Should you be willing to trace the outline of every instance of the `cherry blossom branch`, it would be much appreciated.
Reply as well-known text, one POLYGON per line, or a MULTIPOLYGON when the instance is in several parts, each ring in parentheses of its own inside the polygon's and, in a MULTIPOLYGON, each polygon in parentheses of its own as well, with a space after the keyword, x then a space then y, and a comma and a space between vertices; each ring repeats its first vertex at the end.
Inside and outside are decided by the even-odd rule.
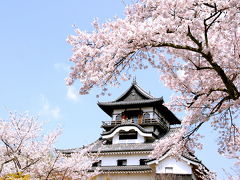
MULTIPOLYGON (((179 135, 167 140, 160 144, 156 151, 161 155, 162 149, 169 147, 173 148, 176 152, 184 146, 202 147, 197 141, 200 137, 196 133, 204 122, 211 121, 212 127, 219 132, 219 153, 232 153, 228 156, 233 158, 237 157, 237 148, 232 146, 232 142, 228 142, 229 138, 234 134, 236 143, 239 137, 238 134, 234 129, 239 130, 236 123, 236 128, 232 127, 231 132, 229 132, 229 127, 230 119, 237 120, 237 116, 229 117, 228 107, 235 113, 239 113, 240 101, 240 78, 239 74, 240 54, 240 31, 239 27, 240 17, 240 1, 234 0, 225 1, 211 0, 201 1, 195 0, 177 1, 167 0, 163 1, 141 0, 141 2, 131 5, 126 8, 126 17, 122 19, 118 18, 112 21, 104 23, 102 26, 95 22, 96 30, 92 33, 87 33, 78 29, 76 31, 77 35, 68 37, 68 41, 74 48, 71 60, 75 65, 67 81, 70 86, 76 79, 80 79, 83 84, 81 91, 89 92, 89 90, 95 86, 100 87, 105 93, 105 86, 119 84, 119 80, 124 70, 133 69, 141 69, 148 62, 160 71, 160 78, 166 86, 176 92, 173 98, 174 107, 170 104, 169 106, 173 109, 187 112, 182 122, 182 130, 179 135), (180 140, 180 136, 188 138, 180 140)), ((129 79, 131 73, 129 73, 127 79, 129 79)))
POLYGON ((210 52, 207 54, 202 53, 203 56, 210 64, 217 73, 222 80, 224 84, 231 99, 235 100, 239 98, 240 94, 237 88, 234 84, 227 76, 224 71, 217 63, 213 61, 213 58, 210 52))
POLYGON ((3 169, 3 166, 8 163, 14 160, 14 158, 11 159, 6 161, 2 163, 1 162, 0 173, 1 173, 3 169))
POLYGON ((208 31, 215 21, 219 18, 222 13, 222 11, 218 11, 216 12, 212 15, 209 17, 205 19, 204 20, 204 33, 206 45, 208 47, 209 46, 208 41, 208 31), (213 20, 213 21, 209 23, 211 24, 207 24, 207 21, 214 17, 215 16, 216 16, 213 20))
POLYGON ((183 138, 184 139, 191 137, 205 122, 202 122, 200 123, 193 129, 189 132, 188 131, 188 135, 187 133, 183 138))
POLYGON ((20 172, 24 174, 31 175, 31 178, 36 179, 54 179, 56 175, 60 177, 61 173, 65 171, 67 178, 76 178, 76 173, 74 172, 79 170, 80 174, 84 177, 89 177, 92 175, 88 175, 87 171, 91 166, 94 161, 95 156, 90 156, 88 148, 81 150, 75 154, 74 158, 70 159, 61 155, 61 153, 57 153, 52 146, 60 132, 59 130, 54 131, 48 135, 44 137, 41 133, 42 127, 37 121, 36 117, 31 117, 26 113, 18 115, 17 113, 9 113, 9 120, 4 120, 0 119, 0 138, 2 142, 0 145, 0 154, 1 158, 0 171, 0 177, 3 177, 8 174, 20 172), (78 165, 76 167, 76 160, 78 165))
POLYGON ((217 73, 222 80, 226 87, 228 93, 231 98, 231 99, 235 100, 239 98, 240 96, 240 94, 238 90, 234 84, 227 76, 224 71, 217 63, 213 61, 213 58, 210 52, 209 51, 206 55, 201 49, 198 48, 194 48, 186 45, 185 46, 181 45, 177 45, 172 43, 160 43, 156 45, 153 45, 153 47, 171 47, 176 49, 180 49, 187 50, 199 53, 202 55, 217 73))
POLYGON ((52 172, 53 172, 54 168, 55 165, 57 161, 60 156, 58 153, 54 160, 49 171, 47 173, 45 180, 48 180, 49 177, 52 172))

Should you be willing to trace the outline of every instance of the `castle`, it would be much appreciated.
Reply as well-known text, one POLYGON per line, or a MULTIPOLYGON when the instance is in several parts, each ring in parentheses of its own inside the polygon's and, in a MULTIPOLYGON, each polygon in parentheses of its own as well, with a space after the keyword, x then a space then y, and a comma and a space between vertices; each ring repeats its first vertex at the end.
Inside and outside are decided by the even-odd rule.
POLYGON ((92 152, 97 152, 101 146, 100 155, 100 160, 92 165, 94 170, 97 166, 101 172, 95 179, 98 180, 104 180, 108 179, 115 180, 152 180, 156 179, 161 180, 197 180, 201 179, 196 168, 202 162, 192 154, 185 151, 179 160, 169 156, 167 152, 159 159, 149 159, 149 155, 154 148, 154 143, 160 139, 168 136, 176 132, 181 125, 181 121, 165 106, 163 104, 163 98, 155 98, 138 86, 135 80, 127 91, 114 101, 108 102, 99 102, 98 105, 104 112, 108 114, 111 120, 102 122, 103 131, 101 136, 92 150, 92 152))

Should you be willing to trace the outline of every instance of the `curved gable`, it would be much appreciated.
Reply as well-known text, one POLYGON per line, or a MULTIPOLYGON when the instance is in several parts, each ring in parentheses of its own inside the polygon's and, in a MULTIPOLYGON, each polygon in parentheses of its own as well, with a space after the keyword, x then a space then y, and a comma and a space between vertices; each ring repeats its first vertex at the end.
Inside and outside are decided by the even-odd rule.
POLYGON ((140 129, 135 126, 129 125, 125 125, 127 126, 122 126, 118 127, 111 132, 111 133, 106 135, 102 135, 102 138, 105 139, 113 138, 115 135, 121 131, 125 131, 128 132, 132 130, 133 130, 139 133, 141 136, 146 137, 152 137, 152 132, 144 132, 140 130, 140 129))

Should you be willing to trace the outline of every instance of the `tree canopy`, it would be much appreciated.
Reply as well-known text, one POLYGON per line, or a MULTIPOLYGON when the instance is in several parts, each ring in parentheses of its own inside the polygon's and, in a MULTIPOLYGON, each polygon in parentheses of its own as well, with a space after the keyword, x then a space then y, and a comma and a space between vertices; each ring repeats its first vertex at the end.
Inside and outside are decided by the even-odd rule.
POLYGON ((70 154, 70 156, 67 156, 60 151, 56 151, 53 146, 61 131, 56 130, 45 136, 42 130, 43 127, 41 123, 37 121, 37 117, 31 116, 26 113, 20 114, 9 112, 9 119, 0 119, 0 179, 18 179, 16 178, 25 179, 69 179, 67 178, 77 179, 81 176, 81 179, 87 179, 97 174, 97 170, 91 173, 88 172, 94 162, 98 160, 97 154, 91 154, 90 151, 94 144, 88 146, 70 154))
POLYGON ((80 80, 82 84, 80 91, 81 94, 86 94, 94 87, 101 87, 104 95, 107 85, 118 85, 121 79, 130 79, 129 69, 133 70, 146 68, 150 66, 159 70, 160 74, 160 78, 166 86, 177 92, 169 105, 173 109, 187 112, 182 122, 182 130, 170 141, 162 142, 157 145, 154 154, 156 157, 160 157, 167 149, 172 148, 175 155, 183 147, 191 149, 201 148, 201 144, 197 141, 201 136, 196 132, 204 123, 210 121, 212 127, 219 133, 218 140, 218 152, 236 160, 239 165, 240 161, 239 153, 240 149, 239 109, 240 99, 240 4, 240 0, 139 0, 128 6, 126 6, 124 18, 116 18, 101 25, 96 19, 93 23, 94 32, 85 32, 77 28, 75 29, 76 35, 69 36, 67 40, 73 48, 73 53, 70 61, 74 63, 72 70, 67 80, 67 84, 70 85, 76 80, 80 80))

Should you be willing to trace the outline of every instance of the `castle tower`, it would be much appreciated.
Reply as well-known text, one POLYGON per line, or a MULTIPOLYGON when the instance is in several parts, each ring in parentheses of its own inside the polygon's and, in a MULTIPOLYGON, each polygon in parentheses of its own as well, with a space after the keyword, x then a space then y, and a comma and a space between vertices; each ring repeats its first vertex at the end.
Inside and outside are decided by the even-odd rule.
POLYGON ((171 157, 168 157, 167 154, 158 160, 149 160, 149 155, 154 147, 154 142, 174 132, 178 129, 176 126, 181 124, 181 122, 167 107, 163 105, 163 98, 155 98, 138 86, 135 79, 130 87, 130 88, 114 101, 108 102, 99 102, 98 105, 104 112, 108 114, 111 120, 102 122, 103 131, 101 135, 100 142, 104 144, 101 148, 101 161, 93 165, 99 166, 103 173, 96 178, 98 180, 104 180, 107 176, 112 180, 138 180, 169 179, 187 180, 200 179, 194 169, 201 162, 193 155, 189 153, 185 153, 182 158, 177 160, 171 157))
MULTIPOLYGON (((187 180, 196 180, 201 179, 195 169, 201 162, 193 154, 184 152, 180 159, 175 159, 166 153, 164 156, 157 160, 153 159, 149 159, 149 155, 154 148, 154 143, 160 139, 165 137, 177 131, 181 124, 181 122, 167 107, 163 105, 163 98, 155 98, 138 86, 135 80, 134 80, 128 90, 115 100, 108 102, 99 102, 98 105, 103 111, 109 115, 109 121, 103 121, 102 124, 103 131, 92 152, 98 152, 100 147, 100 161, 92 165, 94 170, 97 166, 102 173, 95 178, 97 180, 104 180, 108 179, 115 180, 187 180)), ((65 153, 70 153, 71 150, 66 150, 65 153)), ((71 151, 75 151, 78 149, 73 149, 71 151)))
POLYGON ((168 133, 171 125, 175 125, 181 123, 174 114, 170 111, 163 104, 163 98, 155 98, 149 94, 139 87, 135 81, 134 81, 129 89, 118 98, 114 101, 108 102, 98 102, 99 107, 111 117, 112 121, 103 121, 102 127, 104 131, 102 134, 102 138, 113 144, 124 143, 149 143, 153 142, 168 133), (130 133, 129 130, 133 130, 130 133), (117 136, 113 136, 117 133, 117 136))

